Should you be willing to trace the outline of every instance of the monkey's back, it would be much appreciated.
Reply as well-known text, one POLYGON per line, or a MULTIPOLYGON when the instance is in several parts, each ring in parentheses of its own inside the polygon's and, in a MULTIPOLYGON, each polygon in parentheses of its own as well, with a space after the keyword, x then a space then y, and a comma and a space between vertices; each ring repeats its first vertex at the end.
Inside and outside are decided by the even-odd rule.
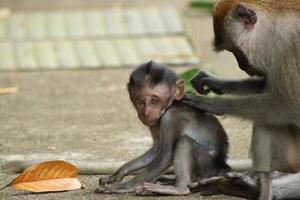
POLYGON ((180 132, 179 135, 187 135, 200 145, 204 149, 214 156, 215 159, 219 166, 226 165, 226 162, 229 145, 227 135, 224 129, 218 119, 214 116, 201 110, 189 106, 183 103, 176 102, 169 108, 167 112, 171 112, 173 116, 177 122, 177 126, 180 132))

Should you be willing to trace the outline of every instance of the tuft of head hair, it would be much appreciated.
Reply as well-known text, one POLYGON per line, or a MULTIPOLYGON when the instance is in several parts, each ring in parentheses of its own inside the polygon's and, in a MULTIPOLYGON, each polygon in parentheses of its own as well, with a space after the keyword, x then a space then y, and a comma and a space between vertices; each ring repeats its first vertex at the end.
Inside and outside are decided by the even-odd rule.
POLYGON ((145 84, 147 84, 151 87, 153 87, 159 84, 164 83, 171 87, 177 83, 175 82, 179 79, 178 75, 167 66, 163 64, 160 64, 156 62, 152 61, 140 65, 139 67, 138 67, 131 73, 127 87, 129 91, 134 88, 141 88, 145 86, 145 84))

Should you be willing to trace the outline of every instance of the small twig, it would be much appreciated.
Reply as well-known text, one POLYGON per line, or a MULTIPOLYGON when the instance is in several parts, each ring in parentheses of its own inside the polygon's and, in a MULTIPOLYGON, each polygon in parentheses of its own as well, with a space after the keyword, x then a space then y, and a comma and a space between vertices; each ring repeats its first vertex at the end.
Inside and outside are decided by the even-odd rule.
POLYGON ((17 93, 18 91, 19 90, 15 87, 11 87, 7 88, 0 88, 0 95, 11 94, 17 93))

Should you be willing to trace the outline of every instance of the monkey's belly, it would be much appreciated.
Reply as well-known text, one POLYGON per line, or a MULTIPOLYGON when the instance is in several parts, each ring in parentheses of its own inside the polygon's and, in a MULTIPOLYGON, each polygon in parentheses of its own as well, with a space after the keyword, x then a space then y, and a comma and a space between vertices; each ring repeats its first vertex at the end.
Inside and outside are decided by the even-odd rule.
POLYGON ((253 169, 257 171, 267 172, 271 171, 292 172, 296 172, 300 171, 300 133, 298 134, 292 133, 288 127, 284 127, 272 130, 268 129, 264 129, 264 127, 255 128, 253 130, 251 149, 251 154, 253 161, 253 169))

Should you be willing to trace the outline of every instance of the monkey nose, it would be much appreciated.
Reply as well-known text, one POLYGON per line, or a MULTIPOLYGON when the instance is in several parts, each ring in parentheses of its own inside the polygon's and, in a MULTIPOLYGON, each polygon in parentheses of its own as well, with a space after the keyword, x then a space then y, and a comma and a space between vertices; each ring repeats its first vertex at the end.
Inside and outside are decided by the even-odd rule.
POLYGON ((144 117, 147 118, 150 116, 150 110, 146 108, 145 108, 143 112, 144 117))

